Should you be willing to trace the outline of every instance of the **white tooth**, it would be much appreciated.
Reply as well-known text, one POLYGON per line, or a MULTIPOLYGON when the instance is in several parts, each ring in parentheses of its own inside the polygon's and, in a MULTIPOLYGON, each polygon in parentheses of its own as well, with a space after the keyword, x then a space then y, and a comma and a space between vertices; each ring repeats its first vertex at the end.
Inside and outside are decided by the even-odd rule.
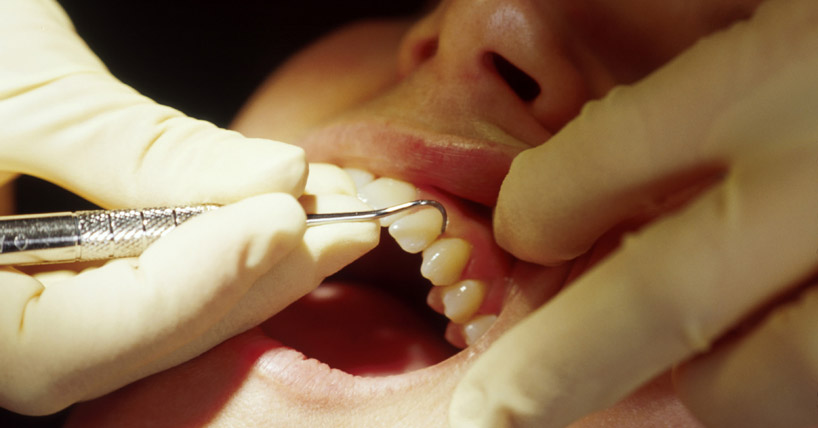
POLYGON ((411 213, 393 222, 389 227, 389 233, 396 241, 404 251, 414 254, 426 249, 440 234, 443 220, 439 212, 434 209, 421 209, 421 210, 411 213))
POLYGON ((350 175, 356 187, 356 189, 360 189, 366 185, 374 180, 375 176, 371 173, 367 171, 355 168, 344 168, 345 172, 350 175))
POLYGON ((486 292, 486 284, 482 281, 472 279, 468 279, 444 288, 443 293, 444 314, 451 320, 456 323, 463 323, 470 319, 476 312, 483 302, 486 292))
MULTIPOLYGON (((359 189, 358 196, 363 202, 375 209, 385 208, 411 201, 417 199, 417 190, 412 184, 394 179, 381 177, 365 185, 359 189)), ((390 226, 395 220, 407 214, 404 212, 380 219, 381 226, 390 226)))
POLYGON ((497 315, 480 315, 470 321, 463 326, 463 332, 467 345, 471 346, 474 343, 490 328, 497 319, 497 315))
POLYGON ((444 238, 436 241, 423 251, 423 259, 421 267, 421 274, 435 285, 448 285, 453 284, 458 281, 469 259, 471 251, 471 245, 465 240, 458 238, 444 238))

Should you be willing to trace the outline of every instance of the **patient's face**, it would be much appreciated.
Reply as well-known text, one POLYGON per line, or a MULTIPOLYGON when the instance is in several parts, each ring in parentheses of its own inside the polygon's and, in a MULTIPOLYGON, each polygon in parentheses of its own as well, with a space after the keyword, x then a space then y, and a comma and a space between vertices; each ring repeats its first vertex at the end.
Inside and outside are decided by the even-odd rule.
MULTIPOLYGON (((496 247, 490 234, 490 211, 511 158, 522 149, 544 143, 579 111, 586 101, 604 96, 614 85, 638 81, 701 37, 750 14, 756 1, 540 0, 446 0, 419 21, 373 22, 351 26, 323 39, 274 73, 235 122, 244 134, 302 144, 313 161, 330 162, 354 169, 361 190, 371 201, 426 197, 441 200, 451 212, 450 227, 442 238, 428 234, 437 227, 434 216, 406 216, 389 230, 411 251, 430 244, 423 257, 424 275, 441 285, 433 286, 419 275, 421 256, 408 254, 385 237, 377 250, 274 318, 187 363, 134 384, 79 408, 72 422, 79 426, 134 422, 156 426, 185 426, 222 423, 244 426, 355 427, 443 427, 451 391, 473 360, 510 326, 546 300, 615 244, 602 242, 572 265, 548 270, 518 262, 496 247)), ((578 422, 590 426, 696 425, 675 399, 667 376, 662 376, 614 407, 578 422)))

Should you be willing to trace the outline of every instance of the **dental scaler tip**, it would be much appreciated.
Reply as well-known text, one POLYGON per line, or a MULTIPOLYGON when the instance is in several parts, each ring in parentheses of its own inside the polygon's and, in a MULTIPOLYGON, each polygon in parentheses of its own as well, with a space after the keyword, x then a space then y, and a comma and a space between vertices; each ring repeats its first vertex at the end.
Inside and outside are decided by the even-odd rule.
POLYGON ((441 234, 445 232, 447 226, 448 218, 446 209, 440 202, 433 200, 417 200, 385 208, 367 211, 342 213, 312 214, 307 216, 307 226, 329 223, 355 221, 361 221, 382 218, 420 206, 430 206, 435 208, 440 212, 442 217, 441 234))
MULTIPOLYGON (((185 221, 202 213, 219 208, 218 204, 142 209, 101 210, 24 215, 0 217, 0 265, 22 265, 75 262, 139 256, 149 245, 185 221)), ((368 211, 340 213, 314 214, 307 215, 307 226, 331 223, 368 220, 381 218, 419 206, 431 206, 439 210, 443 218, 441 233, 447 228, 447 213, 442 204, 433 200, 418 200, 394 206, 368 211)))

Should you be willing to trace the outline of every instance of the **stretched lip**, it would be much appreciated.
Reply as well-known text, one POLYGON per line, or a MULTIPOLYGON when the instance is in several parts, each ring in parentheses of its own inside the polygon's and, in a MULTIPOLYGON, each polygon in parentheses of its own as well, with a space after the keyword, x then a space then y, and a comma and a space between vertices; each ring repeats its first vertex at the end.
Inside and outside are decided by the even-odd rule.
POLYGON ((291 348, 281 346, 273 339, 269 339, 269 350, 258 357, 254 368, 265 378, 274 380, 275 386, 281 395, 294 403, 324 403, 330 398, 334 407, 342 409, 354 409, 360 407, 372 407, 372 400, 380 401, 377 407, 387 407, 406 403, 401 401, 418 394, 430 394, 442 397, 448 396, 445 392, 453 389, 471 362, 486 350, 490 344, 498 338, 502 331, 510 327, 509 317, 501 314, 494 326, 473 345, 438 363, 424 368, 394 375, 370 377, 357 376, 330 367, 317 360, 308 359, 298 351, 291 348))
POLYGON ((335 163, 342 166, 360 168, 382 176, 388 176, 408 181, 420 186, 426 185, 435 187, 462 198, 488 206, 494 206, 503 179, 508 171, 512 160, 524 148, 487 140, 430 132, 389 120, 368 120, 332 125, 310 134, 298 144, 305 149, 311 161, 335 163))
POLYGON ((450 357, 434 365, 400 374, 376 377, 366 377, 356 376, 330 367, 316 360, 308 359, 298 351, 280 345, 275 339, 263 337, 267 349, 256 357, 254 367, 259 376, 273 381, 268 385, 279 391, 279 397, 301 405, 310 404, 325 405, 331 399, 333 408, 344 411, 357 409, 362 415, 373 408, 405 407, 407 400, 429 401, 427 409, 432 419, 444 420, 450 394, 472 362, 506 331, 532 310, 554 295, 560 288, 567 273, 567 268, 556 268, 545 271, 524 263, 513 268, 509 275, 510 285, 503 306, 494 325, 473 344, 450 357))

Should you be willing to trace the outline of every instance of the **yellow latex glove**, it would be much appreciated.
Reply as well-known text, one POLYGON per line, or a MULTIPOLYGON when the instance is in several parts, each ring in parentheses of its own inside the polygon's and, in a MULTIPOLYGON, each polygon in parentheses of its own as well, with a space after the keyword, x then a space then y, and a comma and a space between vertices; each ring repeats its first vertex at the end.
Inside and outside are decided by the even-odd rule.
POLYGON ((457 388, 449 411, 453 427, 561 427, 619 400, 656 375, 676 365, 675 385, 684 403, 709 427, 818 426, 816 399, 818 378, 818 287, 814 277, 818 263, 818 3, 812 0, 782 0, 763 3, 751 20, 703 40, 662 69, 632 87, 618 89, 602 101, 588 105, 577 119, 544 145, 524 152, 515 160, 501 190, 494 222, 498 240, 518 257, 543 264, 559 263, 585 252, 599 236, 614 225, 714 171, 724 172, 716 183, 679 210, 653 222, 627 238, 618 250, 504 335, 476 363, 457 388), (716 340, 763 309, 769 309, 757 323, 746 323, 737 339, 716 345, 716 340))
MULTIPOLYGON (((281 143, 245 138, 152 102, 112 77, 76 34, 62 10, 52 0, 3 0, 0 7, 0 170, 10 173, 27 173, 52 181, 107 208, 130 208, 210 202, 230 205, 192 219, 155 243, 138 259, 117 260, 83 272, 53 271, 30 276, 9 267, 0 271, 0 406, 22 413, 43 414, 57 411, 77 401, 93 398, 198 355, 223 340, 257 324, 316 286, 325 277, 377 244, 377 225, 364 223, 322 226, 305 231, 303 207, 294 199, 304 191, 307 168, 302 149, 281 143)), ((351 180, 339 170, 320 166, 309 178, 313 189, 355 194, 351 180)), ((315 211, 361 210, 364 206, 352 196, 324 195, 301 200, 315 211)))

